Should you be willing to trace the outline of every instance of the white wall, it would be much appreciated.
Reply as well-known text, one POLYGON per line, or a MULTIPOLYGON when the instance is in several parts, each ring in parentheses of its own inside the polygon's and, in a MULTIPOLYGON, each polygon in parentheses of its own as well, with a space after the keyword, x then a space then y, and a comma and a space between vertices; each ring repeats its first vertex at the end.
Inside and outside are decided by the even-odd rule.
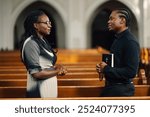
MULTIPOLYGON (((52 6, 58 11, 61 16, 65 26, 66 32, 65 31, 66 48, 86 48, 90 47, 90 43, 91 43, 88 30, 89 27, 87 27, 88 24, 91 19, 92 14, 94 13, 95 9, 103 3, 107 1, 105 0, 40 0, 46 2, 52 6)), ((8 48, 9 50, 13 50, 14 41, 13 34, 16 19, 23 9, 36 0, 0 0, 0 50, 1 48, 5 49, 8 48)), ((118 0, 128 6, 135 15, 136 19, 137 18, 139 30, 139 35, 140 39, 139 39, 141 47, 150 47, 150 35, 149 31, 150 23, 150 17, 149 13, 150 9, 150 1, 148 0, 133 0, 129 1, 125 0, 118 0)), ((59 40, 59 43, 61 43, 61 40, 59 40)))
POLYGON ((150 47, 150 12, 149 14, 150 8, 150 1, 148 0, 144 0, 144 7, 143 5, 144 12, 143 10, 144 16, 143 25, 144 29, 143 27, 144 35, 143 33, 144 41, 143 43, 144 47, 150 47))

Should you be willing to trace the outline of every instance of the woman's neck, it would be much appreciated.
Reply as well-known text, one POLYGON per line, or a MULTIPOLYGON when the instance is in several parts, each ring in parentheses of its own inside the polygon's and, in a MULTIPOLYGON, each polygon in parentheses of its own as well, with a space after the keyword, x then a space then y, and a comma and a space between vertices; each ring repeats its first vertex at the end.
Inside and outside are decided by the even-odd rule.
POLYGON ((42 36, 44 35, 42 35, 38 32, 37 31, 37 36, 41 39, 45 38, 42 36))

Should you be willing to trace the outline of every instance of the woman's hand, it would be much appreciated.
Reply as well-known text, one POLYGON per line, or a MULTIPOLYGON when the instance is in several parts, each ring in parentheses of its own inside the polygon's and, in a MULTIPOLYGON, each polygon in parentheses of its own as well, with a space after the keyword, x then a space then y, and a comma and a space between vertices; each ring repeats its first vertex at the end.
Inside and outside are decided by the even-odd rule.
POLYGON ((57 65, 56 64, 55 69, 58 70, 58 75, 61 76, 66 74, 67 73, 67 69, 63 66, 61 65, 57 65))

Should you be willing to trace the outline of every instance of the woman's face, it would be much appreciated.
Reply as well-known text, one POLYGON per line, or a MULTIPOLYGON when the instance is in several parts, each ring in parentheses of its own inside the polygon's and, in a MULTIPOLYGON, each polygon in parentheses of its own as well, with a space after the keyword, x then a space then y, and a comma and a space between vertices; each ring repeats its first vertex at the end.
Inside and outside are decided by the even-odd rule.
POLYGON ((34 26, 38 35, 38 36, 42 36, 42 37, 46 35, 49 35, 51 31, 52 25, 51 27, 51 23, 47 15, 42 15, 40 16, 39 16, 38 20, 35 24, 34 22, 34 26))

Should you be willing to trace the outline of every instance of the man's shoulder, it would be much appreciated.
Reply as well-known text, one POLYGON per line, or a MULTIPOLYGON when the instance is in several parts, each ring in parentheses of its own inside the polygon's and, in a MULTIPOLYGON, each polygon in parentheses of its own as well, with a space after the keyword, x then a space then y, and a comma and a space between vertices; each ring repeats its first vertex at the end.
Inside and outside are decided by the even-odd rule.
POLYGON ((127 31, 126 35, 124 35, 127 41, 132 41, 136 43, 138 43, 138 39, 136 38, 134 34, 129 31, 127 31))

